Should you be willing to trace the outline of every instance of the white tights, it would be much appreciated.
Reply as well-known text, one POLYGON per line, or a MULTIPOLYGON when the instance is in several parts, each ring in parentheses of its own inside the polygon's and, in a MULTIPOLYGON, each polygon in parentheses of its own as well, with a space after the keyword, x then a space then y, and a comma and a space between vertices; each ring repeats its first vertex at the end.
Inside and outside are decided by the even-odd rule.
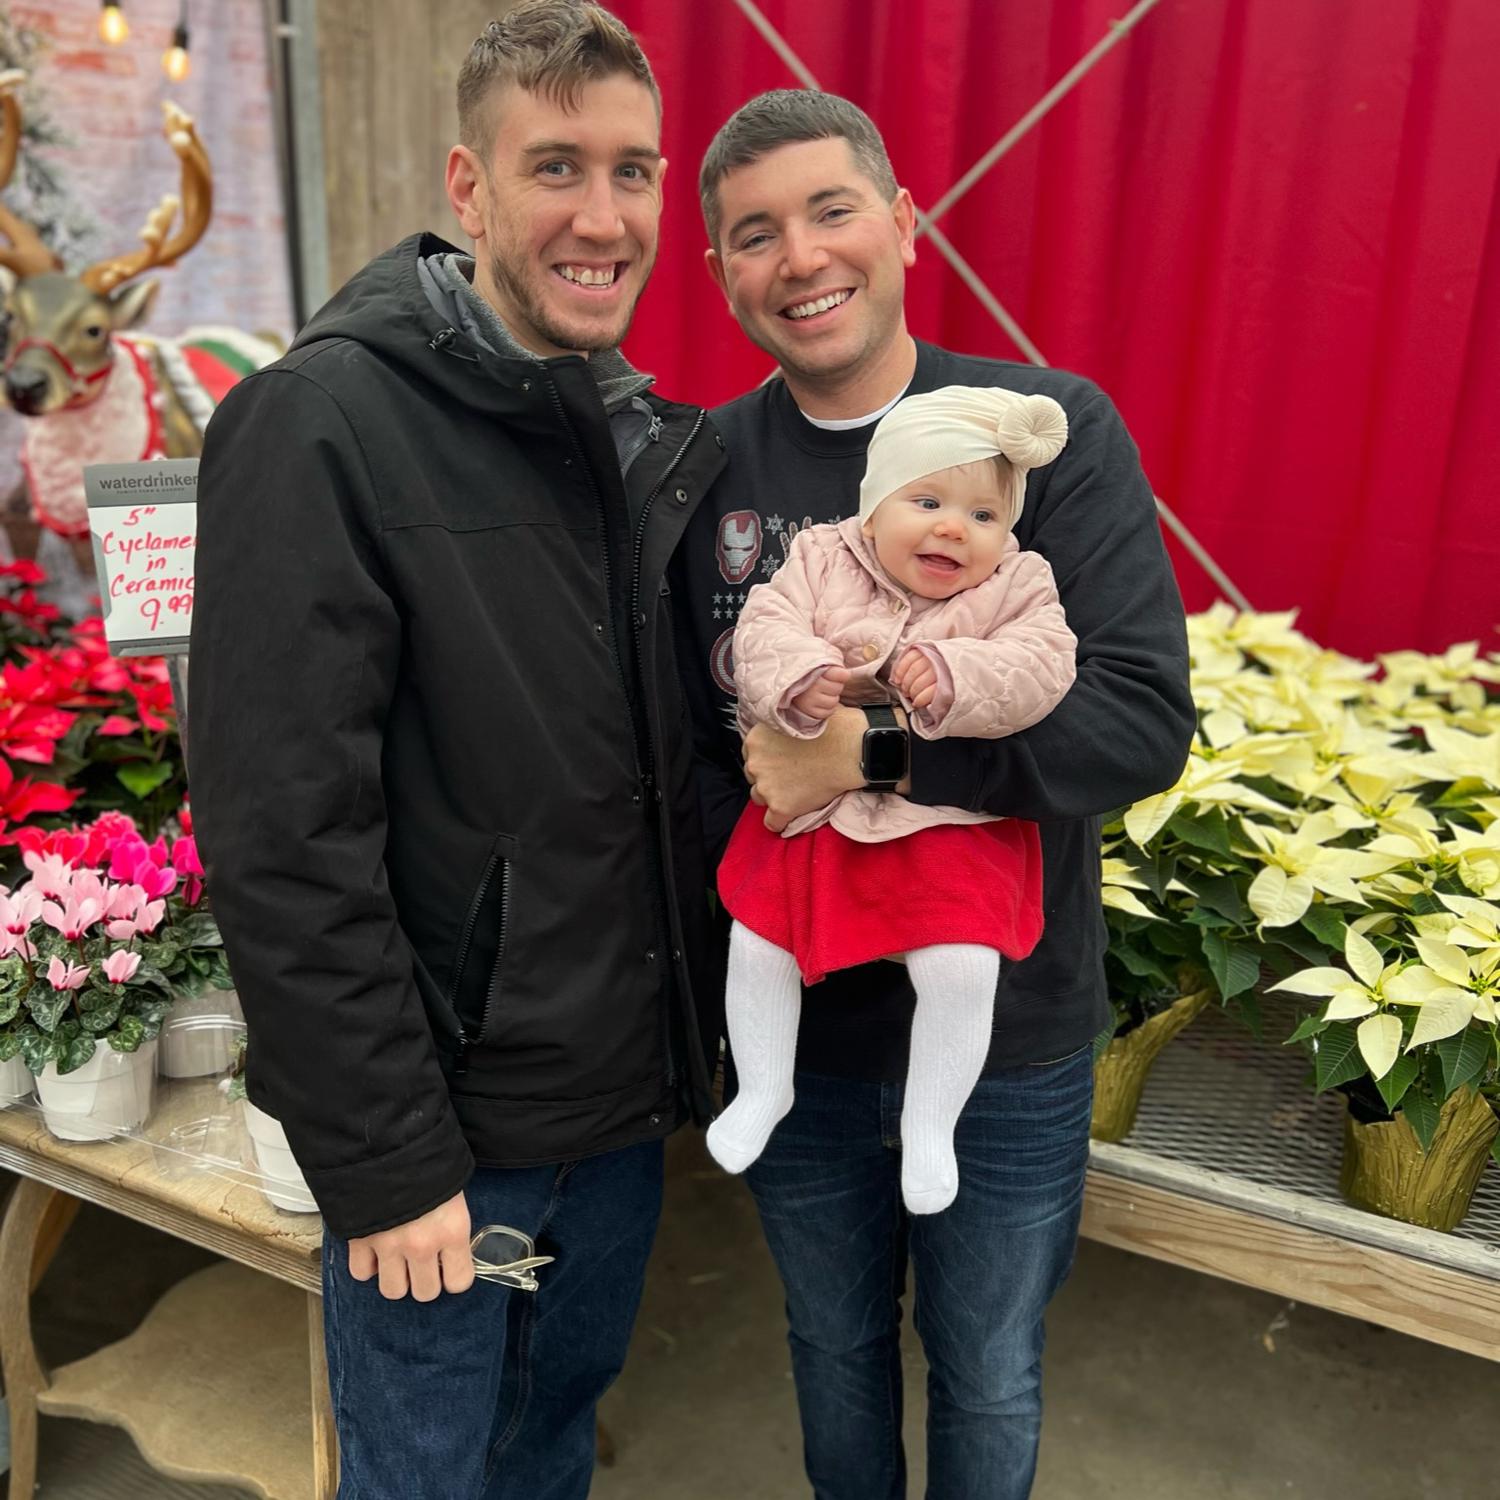
MULTIPOLYGON (((907 953, 906 963, 917 996, 901 1125, 903 1198, 911 1213, 933 1213, 948 1207, 956 1195, 959 1181, 952 1137, 960 1114, 980 1074, 989 1049, 1000 957, 996 950, 976 945, 935 945, 907 953)), ((800 976, 793 956, 736 922, 731 935, 726 1003, 727 1031, 741 1089, 735 1099, 709 1129, 706 1141, 713 1156, 728 1172, 741 1172, 761 1154, 774 1128, 792 1106, 795 1050, 800 1012, 800 976)))

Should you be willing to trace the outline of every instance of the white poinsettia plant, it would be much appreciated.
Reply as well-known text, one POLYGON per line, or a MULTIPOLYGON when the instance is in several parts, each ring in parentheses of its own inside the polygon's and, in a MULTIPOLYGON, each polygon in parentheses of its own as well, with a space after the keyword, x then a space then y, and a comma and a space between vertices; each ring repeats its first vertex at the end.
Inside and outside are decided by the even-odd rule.
POLYGON ((1374 1115, 1403 1113, 1426 1144, 1444 1098, 1468 1084, 1495 1098, 1500 1090, 1500 658, 1461 644, 1438 656, 1399 651, 1368 664, 1319 647, 1295 629, 1295 613, 1245 614, 1222 604, 1188 621, 1199 728, 1187 765, 1175 787, 1124 810, 1106 829, 1104 892, 1118 1027, 1136 1023, 1202 974, 1259 1031, 1261 987, 1321 1002, 1292 1035, 1312 1051, 1317 1088, 1342 1087, 1374 1115))

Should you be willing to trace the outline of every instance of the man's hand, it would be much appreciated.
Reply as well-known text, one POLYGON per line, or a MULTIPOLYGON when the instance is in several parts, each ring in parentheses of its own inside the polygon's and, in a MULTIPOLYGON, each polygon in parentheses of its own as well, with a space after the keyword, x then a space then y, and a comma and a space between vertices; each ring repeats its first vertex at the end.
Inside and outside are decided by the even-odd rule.
POLYGON ((926 654, 912 646, 903 655, 890 674, 890 683, 909 700, 917 710, 925 709, 934 699, 938 686, 938 672, 926 654))
POLYGON ((474 1281, 473 1257, 470 1248, 471 1224, 465 1196, 461 1193, 415 1220, 389 1230, 349 1241, 349 1271, 354 1280, 367 1281, 378 1273, 381 1296, 397 1301, 409 1292, 417 1302, 433 1302, 443 1290, 456 1293, 466 1291, 474 1281))
POLYGON ((744 741, 745 774, 751 785, 751 800, 767 809, 764 826, 778 834, 796 817, 821 809, 840 794, 863 786, 860 759, 866 720, 861 709, 839 707, 832 712, 820 737, 810 740, 797 740, 761 724, 751 728, 744 741))
POLYGON ((829 668, 805 690, 791 699, 791 707, 814 721, 823 722, 839 707, 841 690, 852 674, 847 668, 835 666, 829 668))

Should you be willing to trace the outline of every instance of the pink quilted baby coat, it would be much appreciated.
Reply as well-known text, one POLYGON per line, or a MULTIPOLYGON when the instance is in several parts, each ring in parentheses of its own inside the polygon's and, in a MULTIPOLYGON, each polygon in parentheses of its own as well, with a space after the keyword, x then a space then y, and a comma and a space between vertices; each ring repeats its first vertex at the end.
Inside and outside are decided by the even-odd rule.
MULTIPOLYGON (((856 516, 840 522, 800 530, 784 564, 768 583, 752 588, 738 620, 732 649, 741 728, 762 722, 796 738, 814 739, 824 727, 793 709, 790 702, 830 666, 843 665, 853 673, 842 694, 845 704, 903 702, 913 732, 927 739, 946 737, 1001 738, 1042 720, 1074 682, 1076 641, 1066 622, 1050 568, 1039 554, 1023 551, 1011 534, 997 571, 983 583, 940 602, 909 594, 891 581, 880 566, 856 516), (937 667, 938 696, 919 713, 887 683, 889 669, 914 645, 937 667)), ((855 791, 789 824, 787 836, 829 823, 848 837, 864 842, 885 842, 933 825, 993 821, 990 815, 913 803, 900 795, 855 791)))

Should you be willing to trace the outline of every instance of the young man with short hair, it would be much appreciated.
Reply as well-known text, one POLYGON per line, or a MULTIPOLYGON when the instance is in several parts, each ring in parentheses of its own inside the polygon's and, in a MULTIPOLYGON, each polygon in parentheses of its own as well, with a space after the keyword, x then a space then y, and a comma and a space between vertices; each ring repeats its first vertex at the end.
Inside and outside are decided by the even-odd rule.
POLYGON ((460 75, 460 140, 447 161, 448 196, 475 249, 471 259, 431 235, 414 236, 369 264, 313 319, 284 359, 240 384, 215 414, 203 453, 192 670, 194 807, 214 897, 250 1027, 249 1095, 282 1123, 325 1218, 325 1322, 345 1497, 378 1500, 582 1500, 590 1485, 596 1402, 622 1366, 660 1207, 663 1137, 712 1104, 698 1000, 719 1000, 705 935, 706 887, 668 618, 665 566, 693 508, 724 462, 702 410, 663 403, 617 352, 656 256, 662 180, 659 97, 646 60, 624 25, 594 4, 533 0, 486 28, 460 75), (547 1257, 534 1293, 476 1279, 471 1236, 494 1224, 523 1233, 547 1257))
POLYGON ((1089 381, 1064 372, 956 354, 913 339, 904 320, 904 274, 915 258, 913 207, 868 116, 838 96, 783 89, 749 101, 720 131, 701 166, 700 193, 709 236, 708 267, 748 338, 778 361, 781 376, 713 413, 731 462, 694 518, 676 562, 680 657, 693 708, 711 855, 718 856, 749 791, 774 830, 869 781, 890 783, 915 801, 1036 820, 1042 832, 1046 931, 1031 958, 1002 966, 989 1062, 957 1126, 960 1193, 943 1213, 911 1218, 901 1206, 899 1125, 913 997, 903 969, 887 962, 831 975, 804 994, 793 1107, 747 1175, 784 1283, 809 1474, 817 1500, 902 1500, 906 1483, 901 1436, 900 1304, 909 1259, 915 1270, 916 1322, 929 1363, 928 1493, 944 1500, 1020 1500, 1031 1491, 1039 1433, 1042 1313, 1072 1264, 1088 1150, 1092 1040, 1106 1022, 1099 815, 1170 785, 1181 771, 1194 726, 1182 609, 1135 448, 1110 400, 1089 381), (904 395, 955 384, 1051 395, 1068 413, 1069 442, 1054 464, 1032 476, 1017 539, 1050 563, 1078 649, 1077 684, 1041 724, 1002 740, 910 739, 892 765, 890 733, 857 708, 839 708, 816 740, 794 740, 757 726, 741 751, 725 710, 733 691, 729 648, 746 591, 776 571, 799 527, 853 515, 873 424, 904 395))

